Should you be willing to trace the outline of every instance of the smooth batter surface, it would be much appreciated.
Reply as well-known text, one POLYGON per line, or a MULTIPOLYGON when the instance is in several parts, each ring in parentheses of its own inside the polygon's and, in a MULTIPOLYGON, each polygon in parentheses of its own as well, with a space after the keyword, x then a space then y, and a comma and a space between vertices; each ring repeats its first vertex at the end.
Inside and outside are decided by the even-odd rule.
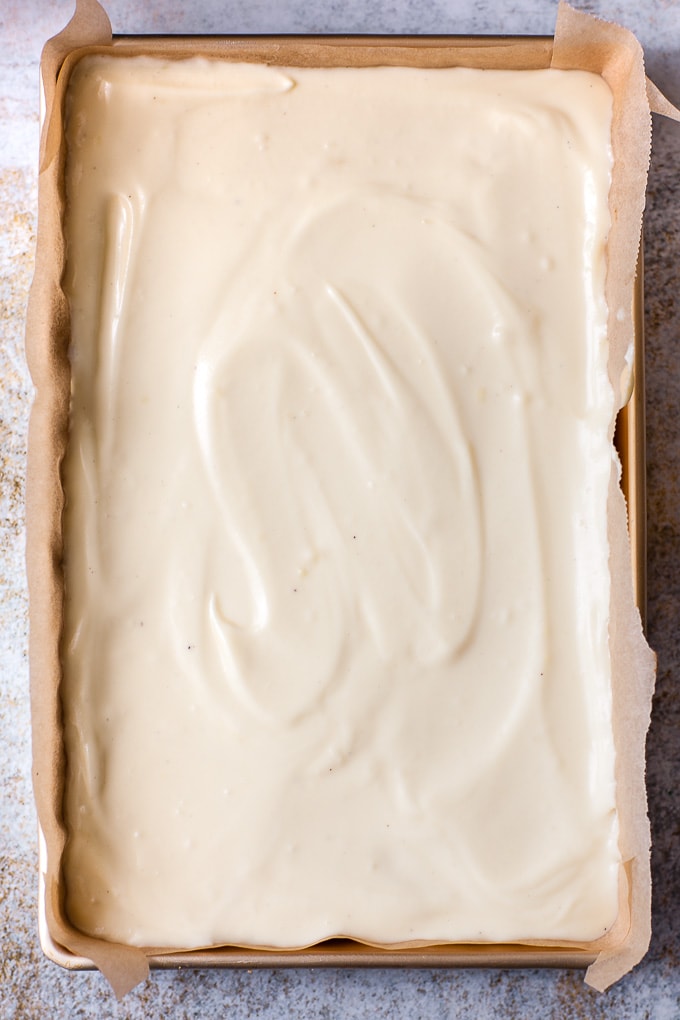
POLYGON ((280 70, 254 66, 100 58, 81 61, 70 89, 66 282, 73 319, 73 431, 66 465, 64 695, 68 754, 66 874, 70 917, 86 931, 133 944, 192 946, 224 942, 293 947, 339 933, 378 942, 597 938, 616 917, 619 863, 610 718, 609 585, 606 509, 613 399, 607 375, 604 243, 608 227, 610 93, 600 79, 578 72, 489 72, 398 69, 280 70))

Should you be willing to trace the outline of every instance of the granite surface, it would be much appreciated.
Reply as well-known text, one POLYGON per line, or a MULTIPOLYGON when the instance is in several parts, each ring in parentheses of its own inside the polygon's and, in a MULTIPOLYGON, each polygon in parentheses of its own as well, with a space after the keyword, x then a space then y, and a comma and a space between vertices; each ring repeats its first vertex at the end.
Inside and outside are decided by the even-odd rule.
MULTIPOLYGON (((0 0, 0 386, 0 644, 0 1020, 40 1017, 248 1017, 466 1017, 651 1018, 670 1020, 680 1017, 680 932, 676 912, 680 882, 680 789, 678 785, 680 632, 678 613, 680 589, 680 228, 680 126, 656 119, 645 229, 648 430, 649 638, 659 657, 658 684, 648 745, 648 784, 654 847, 653 940, 647 959, 603 997, 584 986, 581 973, 562 971, 364 971, 158 972, 118 1005, 99 973, 66 973, 42 957, 37 938, 37 840, 30 780, 30 741, 27 654, 27 602, 23 558, 24 457, 31 388, 23 357, 23 323, 35 242, 38 114, 37 66, 42 42, 64 25, 73 9, 70 0, 0 0)), ((556 0, 223 0, 110 0, 108 8, 117 33, 210 32, 550 33, 554 25, 556 0)), ((645 46, 648 73, 673 101, 680 104, 680 4, 675 0, 576 0, 576 6, 626 24, 645 46)))

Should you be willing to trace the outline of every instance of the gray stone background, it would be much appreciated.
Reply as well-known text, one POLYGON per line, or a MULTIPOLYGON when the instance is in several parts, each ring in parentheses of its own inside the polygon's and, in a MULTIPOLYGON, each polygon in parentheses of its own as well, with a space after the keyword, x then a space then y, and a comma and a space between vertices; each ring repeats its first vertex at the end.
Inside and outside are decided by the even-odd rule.
MULTIPOLYGON (((64 25, 72 13, 72 0, 0 0, 0 544, 0 1018, 151 1017, 183 1018, 378 1017, 441 1018, 648 1018, 675 1020, 680 1017, 680 937, 677 911, 680 874, 678 760, 680 541, 680 366, 677 359, 680 336, 680 125, 656 119, 645 228, 648 436, 649 590, 649 638, 659 657, 658 683, 648 744, 648 786, 653 837, 654 935, 646 960, 603 997, 584 986, 579 971, 348 971, 334 970, 159 972, 118 1004, 98 973, 66 973, 42 957, 37 938, 37 836, 30 780, 30 740, 27 653, 27 598, 24 575, 24 465, 31 387, 23 356, 24 313, 32 269, 35 238, 38 119, 38 61, 42 43, 64 25)), ((109 0, 108 7, 115 33, 211 33, 306 32, 551 34, 557 0, 190 0, 109 0)), ((635 32, 645 48, 648 73, 671 100, 680 104, 680 3, 676 0, 574 0, 576 6, 624 24, 635 32)))

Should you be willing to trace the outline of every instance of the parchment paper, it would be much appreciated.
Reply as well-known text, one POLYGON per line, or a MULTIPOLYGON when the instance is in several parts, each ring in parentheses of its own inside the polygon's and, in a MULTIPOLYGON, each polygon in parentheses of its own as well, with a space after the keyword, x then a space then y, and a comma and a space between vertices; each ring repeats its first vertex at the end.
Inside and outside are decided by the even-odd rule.
MULTIPOLYGON (((590 70, 603 75, 614 93, 613 147, 615 164, 610 200, 612 224, 608 245, 607 301, 609 306, 610 376, 621 405, 626 391, 625 355, 633 341, 632 291, 639 245, 651 140, 650 108, 680 120, 680 115, 645 77, 641 47, 629 32, 560 4, 554 41, 529 39, 520 42, 395 39, 345 41, 332 39, 184 40, 112 41, 110 21, 96 0, 78 0, 75 16, 64 31, 45 45, 41 64, 44 110, 40 155, 39 216, 36 268, 28 309, 26 348, 36 393, 30 424, 27 488, 27 566, 30 600, 30 650, 34 788, 39 821, 46 845, 45 908, 48 929, 54 942, 91 961, 105 974, 119 997, 148 975, 148 956, 157 953, 100 941, 75 931, 64 914, 60 869, 65 836, 61 807, 66 767, 61 727, 59 644, 63 603, 60 466, 67 440, 70 380, 68 360, 69 315, 60 282, 65 261, 61 221, 63 206, 63 95, 69 71, 83 52, 143 52, 173 59, 194 54, 293 66, 359 66, 387 64, 513 68, 559 67, 590 70)), ((654 680, 655 658, 645 642, 633 595, 625 503, 614 467, 610 486, 609 529, 613 597, 610 616, 610 640, 614 678, 613 723, 617 754, 616 771, 622 869, 620 918, 613 930, 599 942, 570 947, 598 954, 585 979, 601 991, 625 974, 647 951, 651 928, 650 840, 644 779, 646 739, 654 680)))

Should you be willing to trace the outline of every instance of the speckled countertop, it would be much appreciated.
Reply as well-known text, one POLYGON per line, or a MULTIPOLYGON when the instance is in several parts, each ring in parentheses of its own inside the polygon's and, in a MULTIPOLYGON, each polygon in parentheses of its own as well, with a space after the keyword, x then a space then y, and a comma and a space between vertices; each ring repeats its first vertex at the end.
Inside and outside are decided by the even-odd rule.
MULTIPOLYGON (((561 971, 362 971, 158 972, 118 1005, 99 973, 66 973, 43 958, 37 938, 37 840, 31 785, 23 510, 25 447, 31 388, 23 357, 23 325, 35 243, 38 112, 37 66, 42 42, 64 25, 73 10, 70 0, 2 0, 0 7, 0 385, 0 643, 0 1018, 144 1017, 195 1018, 227 1015, 232 1018, 401 1016, 413 1018, 601 1018, 680 1018, 680 838, 680 786, 678 782, 680 637, 680 367, 676 359, 680 341, 680 126, 656 119, 645 230, 648 434, 649 590, 649 638, 659 657, 658 682, 648 746, 648 785, 653 836, 654 934, 647 959, 605 996, 599 996, 583 985, 582 973, 561 971)), ((236 33, 263 32, 486 33, 549 34, 555 24, 555 0, 271 0, 110 0, 107 6, 116 32, 236 33)), ((674 102, 680 103, 680 4, 675 0, 575 0, 576 5, 631 27, 645 46, 648 74, 674 102)))

